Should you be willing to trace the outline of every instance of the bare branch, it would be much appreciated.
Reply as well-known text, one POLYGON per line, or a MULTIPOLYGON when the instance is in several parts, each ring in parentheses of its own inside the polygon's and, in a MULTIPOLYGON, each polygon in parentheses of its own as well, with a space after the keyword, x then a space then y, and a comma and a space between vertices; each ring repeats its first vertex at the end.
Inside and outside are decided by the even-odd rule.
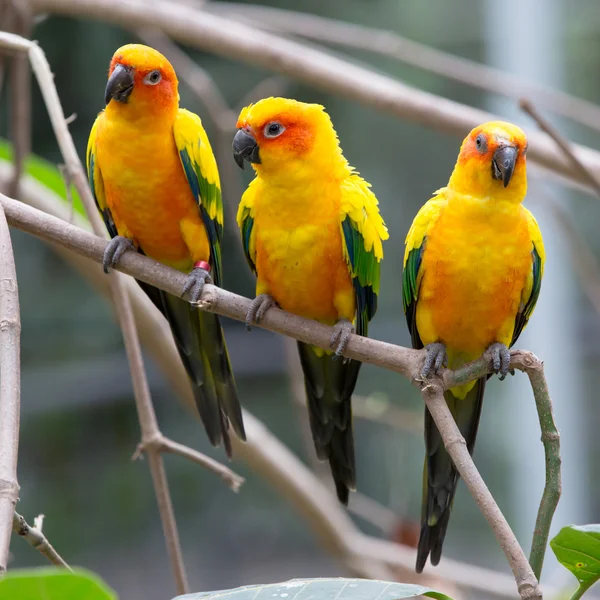
POLYGON ((16 534, 24 538, 33 548, 37 550, 53 564, 59 567, 65 568, 71 571, 69 566, 53 547, 42 532, 41 524, 43 520, 43 514, 36 517, 33 527, 29 525, 21 515, 15 512, 13 516, 12 527, 12 531, 16 534))
MULTIPOLYGON (((247 433, 247 444, 233 440, 235 455, 245 460, 253 471, 275 490, 299 512, 327 551, 340 560, 348 569, 362 577, 374 578, 381 575, 376 566, 382 563, 405 574, 414 570, 415 549, 361 534, 335 498, 303 463, 296 457, 251 414, 244 410, 244 421, 247 433)), ((185 373, 166 322, 131 278, 126 278, 125 283, 133 304, 143 341, 157 363, 162 369, 191 414, 198 418, 191 388, 186 383, 185 373)), ((436 576, 431 585, 442 590, 440 582, 446 580, 462 587, 502 597, 514 597, 514 580, 505 574, 462 563, 446 558, 436 569, 436 576)), ((68 215, 68 208, 62 200, 31 178, 26 177, 23 182, 23 200, 37 208, 61 218, 63 225, 68 215)), ((99 265, 59 245, 51 243, 52 247, 85 278, 106 296, 110 297, 107 279, 99 265)), ((0 161, 0 184, 10 178, 11 169, 0 161)), ((43 231, 51 224, 42 222, 33 226, 33 230, 43 231)), ((81 227, 90 228, 88 224, 76 215, 75 220, 81 227)), ((481 361, 472 372, 486 368, 486 361, 481 361)), ((521 364, 522 358, 515 352, 515 363, 521 364)), ((419 583, 429 585, 428 580, 422 578, 419 583)), ((545 586, 546 593, 557 592, 545 586)))
POLYGON ((595 104, 512 74, 460 57, 442 51, 406 38, 394 32, 286 9, 260 5, 224 2, 210 2, 203 5, 204 10, 235 19, 272 32, 289 34, 342 47, 358 49, 389 57, 412 66, 473 87, 518 100, 523 95, 533 96, 539 104, 547 109, 593 129, 600 131, 600 108, 595 104))
MULTIPOLYGON (((10 84, 11 136, 13 143, 14 176, 8 191, 11 196, 18 197, 19 184, 23 170, 24 162, 30 152, 31 140, 31 93, 30 66, 26 55, 18 54, 11 59, 10 84)), ((23 0, 12 0, 11 6, 15 13, 14 28, 17 33, 25 37, 29 37, 31 29, 31 17, 28 6, 23 0)))
MULTIPOLYGON (((29 43, 28 48, 29 59, 38 81, 67 170, 81 198, 88 217, 97 235, 105 236, 105 230, 96 209, 94 200, 87 183, 87 179, 68 129, 49 65, 44 53, 37 44, 29 43)), ((142 443, 147 442, 160 434, 151 399, 140 346, 129 299, 122 286, 122 278, 118 275, 111 277, 110 283, 114 305, 123 335, 125 347, 130 367, 135 401, 142 432, 142 443)), ((150 447, 149 452, 149 463, 166 541, 178 593, 182 594, 188 592, 188 586, 179 537, 162 458, 159 452, 150 447)), ((3 34, 0 39, 5 42, 13 42, 12 47, 17 50, 26 40, 7 39, 7 34, 3 34)))
POLYGON ((478 506, 493 530, 499 543, 502 548, 514 574, 519 593, 524 600, 542 597, 537 580, 528 561, 515 536, 474 464, 470 455, 465 441, 456 423, 444 398, 444 388, 441 382, 428 381, 423 383, 421 389, 424 400, 440 433, 446 448, 461 477, 465 482, 478 506))
POLYGON ((540 579, 553 516, 555 512, 562 492, 561 473, 560 436, 554 420, 553 409, 547 384, 544 374, 543 363, 533 356, 531 361, 524 369, 530 380, 538 413, 544 448, 546 468, 546 481, 536 520, 529 561, 536 577, 540 579))
POLYGON ((17 479, 17 469, 20 413, 20 334, 21 330, 18 289, 13 252, 9 230, 4 212, 0 207, 0 375, 1 379, 0 392, 0 573, 6 571, 15 505, 18 499, 19 487, 17 479))
POLYGON ((164 452, 178 455, 187 459, 215 473, 224 480, 227 484, 234 492, 238 492, 245 479, 237 474, 227 467, 207 456, 186 446, 173 441, 167 438, 161 434, 155 439, 140 443, 133 457, 134 459, 140 457, 141 453, 149 451, 149 446, 153 446, 157 452, 164 452))
POLYGON ((519 104, 522 110, 526 113, 537 123, 541 130, 550 136, 573 167, 580 175, 594 190, 596 195, 600 196, 600 184, 594 175, 588 168, 576 155, 574 150, 569 142, 540 114, 532 103, 526 99, 521 99, 519 104))
MULTIPOLYGON (((526 560, 526 567, 520 562, 520 554, 524 558, 523 550, 513 545, 515 538, 489 492, 464 446, 467 458, 459 447, 461 438, 442 395, 443 409, 436 402, 437 386, 430 382, 424 389, 434 388, 433 396, 425 394, 427 403, 451 455, 458 469, 491 525, 506 553, 518 583, 523 598, 537 597, 537 582, 526 560)), ((8 198, 0 194, 0 199, 10 223, 43 239, 62 244, 96 261, 101 263, 106 241, 8 198)), ((422 361, 422 352, 396 346, 372 339, 353 335, 343 355, 399 372, 413 380, 417 380, 422 361)), ((323 348, 328 348, 332 328, 274 308, 269 311, 261 323, 263 327, 323 348)), ((185 281, 185 275, 136 253, 127 251, 117 266, 119 270, 171 293, 180 293, 185 281)), ((199 308, 244 321, 250 300, 208 284, 199 303, 199 308)), ((455 372, 446 371, 438 386, 441 391, 484 375, 490 371, 490 358, 485 356, 455 372)), ((522 368, 522 359, 531 353, 513 351, 512 367, 522 368)))
MULTIPOLYGON (((390 77, 377 73, 304 45, 289 41, 231 20, 181 4, 173 11, 173 4, 164 0, 155 0, 151 5, 140 0, 31 0, 32 7, 38 11, 83 16, 131 28, 134 24, 138 27, 157 27, 172 38, 188 45, 284 74, 317 88, 343 96, 387 113, 419 123, 431 128, 464 137, 473 127, 497 117, 486 112, 412 88, 390 77)), ((528 157, 531 162, 545 168, 548 172, 578 183, 588 183, 556 147, 548 136, 537 132, 530 132, 528 157)), ((574 146, 575 155, 590 169, 600 170, 600 152, 581 146, 574 146)))

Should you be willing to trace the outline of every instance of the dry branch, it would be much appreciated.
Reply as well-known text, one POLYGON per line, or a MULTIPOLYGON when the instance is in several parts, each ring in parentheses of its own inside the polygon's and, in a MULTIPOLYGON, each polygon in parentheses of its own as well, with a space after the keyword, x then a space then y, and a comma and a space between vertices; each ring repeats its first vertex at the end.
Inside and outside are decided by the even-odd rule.
MULTIPOLYGON (((388 566, 407 578, 414 573, 415 549, 365 535, 359 531, 334 497, 299 459, 248 411, 244 410, 244 420, 248 439, 246 444, 233 440, 235 456, 245 459, 251 469, 297 510, 325 548, 348 569, 360 576, 370 578, 378 577, 378 570, 372 567, 380 563, 388 566)), ((165 374, 192 415, 198 418, 194 400, 167 324, 133 279, 126 278, 125 283, 135 311, 143 342, 165 374)), ((418 582, 444 591, 444 581, 483 593, 503 597, 514 597, 514 579, 502 573, 445 558, 435 570, 435 578, 425 575, 418 582)), ((70 212, 64 201, 33 179, 25 176, 22 189, 23 201, 66 222, 70 212)), ((57 244, 50 244, 57 252, 100 292, 110 298, 107 279, 99 265, 57 244)), ((9 180, 12 170, 9 165, 0 161, 0 184, 9 180)), ((89 231, 89 224, 76 216, 74 222, 89 231)), ((555 593, 546 586, 547 593, 555 593)))
MULTIPOLYGON (((522 598, 540 598, 537 582, 522 551, 467 452, 464 440, 460 434, 445 402, 436 402, 437 392, 483 376, 490 371, 490 358, 485 356, 455 372, 445 371, 442 378, 423 383, 424 395, 444 441, 460 472, 499 540, 515 575, 522 598), (436 393, 430 394, 432 388, 436 393)), ((11 224, 44 240, 60 244, 97 262, 101 262, 107 241, 1 195, 0 201, 11 224)), ((413 381, 418 382, 423 352, 353 335, 343 355, 401 373, 413 381)), ((127 251, 118 265, 118 269, 140 280, 175 294, 180 293, 185 281, 185 274, 167 267, 135 252, 127 251)), ((261 324, 265 328, 323 348, 328 348, 332 328, 274 308, 268 312, 261 324)), ((244 322, 250 300, 208 284, 198 305, 202 309, 244 322)), ((523 369, 523 362, 532 353, 513 351, 511 367, 523 369)))
POLYGON ((19 487, 17 479, 17 470, 20 412, 20 334, 21 330, 18 289, 12 245, 8 225, 4 212, 0 207, 0 573, 6 571, 15 505, 18 499, 19 487))
POLYGON ((53 564, 56 566, 72 570, 69 566, 53 547, 42 532, 41 523, 41 515, 35 519, 33 527, 28 524, 22 515, 15 512, 13 516, 12 529, 14 533, 24 538, 33 548, 37 550, 53 564))
POLYGON ((516 75, 469 60, 408 39, 394 32, 296 11, 268 6, 216 1, 201 4, 203 9, 227 17, 232 17, 256 27, 275 33, 289 34, 342 47, 358 49, 388 57, 412 66, 470 86, 517 100, 523 95, 532 96, 541 106, 590 128, 600 131, 600 107, 588 101, 525 79, 516 75))
MULTIPOLYGON (((171 2, 156 0, 151 4, 140 0, 31 0, 32 8, 39 12, 49 12, 93 18, 125 27, 157 27, 174 39, 185 44, 289 76, 307 84, 388 113, 434 129, 464 137, 469 130, 483 122, 498 118, 489 113, 415 89, 391 78, 298 43, 292 42, 225 18, 183 5, 174 10, 171 2)), ((548 135, 530 131, 528 157, 531 162, 576 183, 588 184, 581 175, 556 147, 548 135)), ((573 147, 576 155, 588 168, 600 171, 600 152, 578 145, 573 147)))

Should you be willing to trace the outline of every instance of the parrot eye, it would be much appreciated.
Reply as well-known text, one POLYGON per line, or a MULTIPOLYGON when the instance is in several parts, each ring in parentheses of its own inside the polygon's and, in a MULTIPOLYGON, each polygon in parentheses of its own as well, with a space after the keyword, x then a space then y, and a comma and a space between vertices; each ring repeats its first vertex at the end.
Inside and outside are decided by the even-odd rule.
POLYGON ((487 140, 486 136, 483 134, 479 134, 476 138, 475 142, 477 150, 481 153, 483 153, 487 152, 488 147, 487 140))
POLYGON ((277 122, 271 122, 266 125, 264 129, 264 133, 265 137, 270 138, 274 138, 279 136, 285 131, 285 127, 281 123, 277 122))
POLYGON ((145 78, 144 83, 148 85, 154 85, 158 84, 161 80, 162 76, 159 70, 154 70, 149 73, 145 78))

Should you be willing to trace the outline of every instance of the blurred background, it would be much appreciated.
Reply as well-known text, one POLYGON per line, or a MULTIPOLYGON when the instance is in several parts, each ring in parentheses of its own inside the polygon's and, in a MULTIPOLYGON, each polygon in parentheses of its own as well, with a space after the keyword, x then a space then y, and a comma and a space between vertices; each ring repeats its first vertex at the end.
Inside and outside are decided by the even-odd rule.
MULTIPOLYGON (((13 231, 22 317, 22 421, 19 468, 21 492, 20 512, 30 520, 41 511, 46 515, 45 533, 68 562, 96 570, 126 600, 162 600, 173 596, 173 586, 147 464, 130 460, 140 435, 121 336, 108 303, 41 241, 13 231)), ((596 103, 600 97, 600 13, 594 0, 579 0, 574 8, 564 0, 461 0, 450 3, 443 0, 298 0, 293 3, 263 0, 270 5, 388 30, 445 52, 483 63, 596 103)), ((536 314, 517 346, 535 351, 545 362, 563 449, 563 494, 552 532, 567 524, 600 520, 600 448, 596 374, 600 365, 600 319, 574 270, 578 260, 561 224, 554 217, 557 206, 569 213, 587 246, 598 256, 600 206, 596 200, 559 185, 540 171, 532 174, 527 205, 538 218, 547 244, 547 270, 536 314)), ((369 330, 373 337, 404 346, 411 345, 402 312, 401 279, 404 237, 418 208, 449 178, 461 140, 325 93, 241 63, 187 49, 188 54, 213 77, 228 105, 237 111, 253 87, 267 79, 264 91, 324 105, 332 118, 348 161, 372 184, 391 235, 385 246, 379 310, 369 330)), ((230 466, 248 479, 239 495, 234 494, 213 475, 180 458, 165 457, 192 590, 199 591, 299 577, 344 575, 345 571, 329 557, 294 510, 238 460, 230 466)), ((359 490, 366 498, 353 499, 355 512, 367 512, 367 519, 354 515, 361 528, 375 535, 409 541, 419 523, 423 455, 422 400, 406 380, 390 372, 364 365, 359 380, 355 431, 359 490)), ((476 452, 476 463, 525 549, 529 549, 535 516, 544 481, 542 444, 533 399, 524 375, 499 383, 495 377, 488 386, 476 452)), ((78 115, 70 127, 82 160, 93 119, 102 108, 108 63, 117 46, 139 40, 133 33, 92 21, 51 16, 38 20, 32 34, 47 54, 66 114, 78 115)), ((314 464, 313 448, 305 443, 283 338, 224 319, 224 324, 242 403, 308 464, 314 464)), ((373 53, 330 46, 328 50, 429 92, 493 112, 532 131, 537 127, 510 100, 373 53)), ((444 550, 446 557, 508 572, 502 552, 464 485, 460 484, 444 550)), ((225 288, 253 298, 254 282, 237 241, 237 228, 230 217, 251 174, 232 169, 233 161, 226 147, 221 154, 231 165, 221 170, 228 208, 224 246, 225 288)), ((149 362, 148 371, 161 428, 166 435, 223 461, 224 452, 212 450, 199 423, 191 419, 158 369, 149 362)), ((33 152, 54 163, 62 160, 37 85, 33 84, 33 152)), ((597 149, 600 145, 599 132, 546 112, 567 137, 597 149)), ((180 84, 181 105, 200 114, 212 140, 218 133, 205 106, 184 82, 180 84)), ((20 539, 12 540, 13 566, 41 565, 43 559, 20 539)), ((543 581, 561 586, 571 577, 548 555, 543 581)), ((10 119, 5 85, 0 106, 0 135, 7 138, 10 119)), ((224 15, 232 6, 215 7, 224 15)))

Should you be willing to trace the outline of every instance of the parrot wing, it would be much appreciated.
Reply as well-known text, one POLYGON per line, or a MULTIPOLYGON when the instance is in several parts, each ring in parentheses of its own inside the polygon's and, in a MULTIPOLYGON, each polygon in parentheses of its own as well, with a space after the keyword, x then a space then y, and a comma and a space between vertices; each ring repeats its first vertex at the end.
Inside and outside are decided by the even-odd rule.
POLYGON ((383 257, 382 241, 388 239, 389 235, 383 220, 378 210, 378 201, 370 189, 370 185, 354 173, 342 185, 340 215, 344 255, 353 281, 356 298, 356 331, 358 335, 367 335, 368 323, 377 311, 377 300, 380 284, 380 262, 383 257))
POLYGON ((213 280, 217 286, 221 286, 222 276, 221 248, 220 244, 223 231, 223 203, 219 175, 216 161, 207 135, 198 116, 185 109, 179 109, 173 128, 173 132, 176 146, 186 177, 196 199, 207 233, 210 245, 210 260, 213 280))
POLYGON ((96 160, 96 148, 98 123, 104 116, 103 112, 98 115, 95 121, 89 136, 86 154, 86 163, 90 188, 98 209, 104 221, 111 238, 117 237, 118 232, 112 216, 111 212, 106 203, 103 180, 101 172, 96 160))
POLYGON ((446 204, 445 198, 442 190, 438 190, 433 198, 423 205, 416 216, 407 235, 405 247, 402 294, 403 298, 403 306, 414 349, 423 349, 423 344, 417 331, 416 312, 420 284, 423 274, 421 267, 423 253, 425 249, 428 229, 434 225, 446 204))
POLYGON ((248 263, 255 276, 257 274, 255 262, 255 256, 256 252, 255 245, 255 239, 253 227, 254 225, 254 207, 255 187, 258 180, 254 179, 251 183, 242 197, 237 214, 237 222, 240 230, 244 252, 248 263))
POLYGON ((545 261, 545 250, 541 233, 537 221, 530 211, 524 208, 528 221, 529 230, 532 241, 532 269, 527 279, 525 287, 522 294, 520 307, 515 320, 515 328, 510 346, 513 346, 526 326, 533 312, 540 293, 545 261))

